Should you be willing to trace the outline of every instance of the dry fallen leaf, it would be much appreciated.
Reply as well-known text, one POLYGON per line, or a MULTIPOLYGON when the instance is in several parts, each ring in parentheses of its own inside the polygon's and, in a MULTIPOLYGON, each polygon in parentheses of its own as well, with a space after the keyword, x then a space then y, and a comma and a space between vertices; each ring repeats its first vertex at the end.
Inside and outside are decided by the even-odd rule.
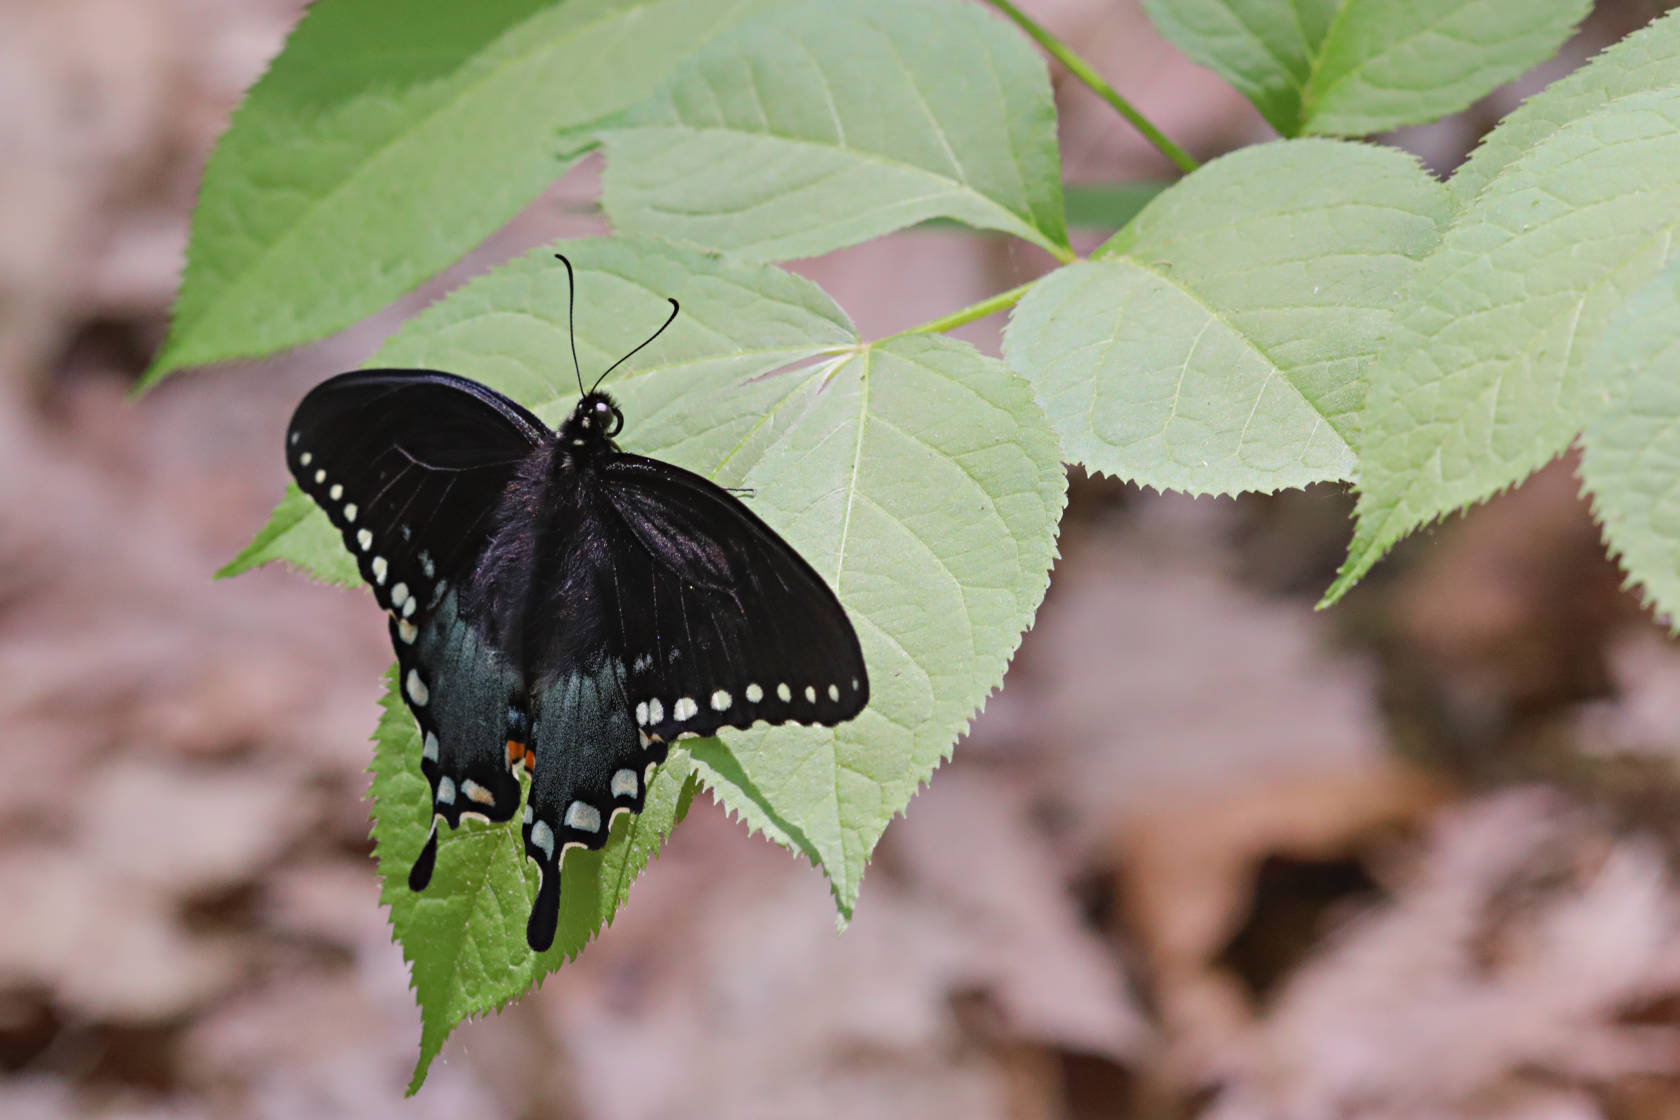
POLYGON ((1300 971, 1243 1045, 1215 1117, 1302 1120, 1346 1116, 1484 1115, 1481 1103, 1521 1086, 1530 1069, 1590 1085, 1630 1074, 1680 1070, 1680 1028, 1627 1024, 1622 1017, 1639 1006, 1680 995, 1680 892, 1662 857, 1648 841, 1615 838, 1591 815, 1552 795, 1530 790, 1497 795, 1446 813, 1434 831, 1413 879, 1391 902, 1350 923, 1300 971))

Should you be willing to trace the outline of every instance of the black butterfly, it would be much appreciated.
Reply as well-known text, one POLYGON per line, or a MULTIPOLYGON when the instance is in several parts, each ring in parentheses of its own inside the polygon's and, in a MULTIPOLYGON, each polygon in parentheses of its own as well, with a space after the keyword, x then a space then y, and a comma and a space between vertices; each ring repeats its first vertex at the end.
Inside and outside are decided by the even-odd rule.
POLYGON ((568 846, 603 847, 615 813, 641 811, 648 783, 670 740, 759 722, 833 725, 856 716, 869 699, 867 673, 853 627, 829 586, 787 543, 726 490, 677 466, 618 450, 623 415, 607 393, 587 390, 557 433, 510 399, 475 381, 437 371, 378 369, 339 374, 311 390, 296 409, 287 436, 287 460, 300 487, 328 513, 389 617, 403 694, 422 732, 421 768, 433 792, 433 828, 408 877, 411 889, 424 890, 435 866, 438 818, 454 829, 464 817, 506 822, 520 807, 519 768, 533 775, 523 825, 526 855, 538 864, 542 881, 526 927, 529 947, 543 952, 556 936, 562 855, 568 846))

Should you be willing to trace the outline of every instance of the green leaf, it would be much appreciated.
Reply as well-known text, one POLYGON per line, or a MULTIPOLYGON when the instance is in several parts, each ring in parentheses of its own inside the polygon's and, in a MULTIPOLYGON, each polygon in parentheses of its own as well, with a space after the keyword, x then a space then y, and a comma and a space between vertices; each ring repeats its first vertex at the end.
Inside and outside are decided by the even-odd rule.
MULTIPOLYGON (((706 760, 698 771, 725 805, 771 838, 798 848, 824 867, 843 913, 849 913, 866 859, 890 818, 902 809, 994 687, 1046 588, 1065 482, 1055 441, 1024 382, 1002 365, 955 341, 910 336, 867 347, 819 288, 775 268, 648 240, 614 239, 562 244, 578 271, 578 344, 586 369, 601 369, 658 325, 666 293, 681 299, 684 314, 610 386, 628 419, 622 445, 754 490, 753 507, 831 581, 857 626, 871 672, 872 699, 863 716, 839 729, 785 727, 686 743, 706 760)), ((466 829, 446 840, 433 884, 422 897, 439 908, 423 927, 402 916, 397 933, 412 961, 425 1015, 422 1067, 458 1017, 497 1005, 561 959, 552 953, 522 972, 523 930, 529 893, 515 829, 466 829), (451 878, 436 898, 448 851, 451 878)), ((492 384, 555 420, 575 394, 565 333, 565 273, 545 250, 503 266, 459 290, 405 326, 374 361, 450 369, 492 384)), ((380 753, 375 784, 381 830, 397 820, 408 832, 378 834, 392 912, 415 903, 404 880, 428 821, 412 736, 380 753)), ((584 889, 572 947, 611 910, 611 894, 584 889)), ((305 565, 289 533, 270 538, 274 556, 305 565)))
POLYGON ((1303 131, 1328 135, 1359 136, 1436 119, 1465 108, 1490 91, 1552 57, 1592 7, 1591 0, 1349 0, 1341 8, 1302 97, 1303 131))
POLYGON ((506 0, 441 6, 420 18, 392 0, 321 0, 309 9, 273 66, 251 90, 207 166, 170 335, 143 383, 185 366, 272 352, 322 337, 376 310, 453 261, 518 212, 565 169, 554 150, 557 131, 622 109, 653 92, 679 62, 763 0, 506 0))
POLYGON ((1464 108, 1489 91, 1551 57, 1591 8, 1588 0, 1318 0, 1145 0, 1145 7, 1158 30, 1197 62, 1218 72, 1242 92, 1280 133, 1358 136, 1435 119, 1464 108))
POLYGON ((1007 360, 1031 380, 1068 457, 1091 469, 1157 487, 1212 494, 1267 490, 1350 476, 1354 463, 1348 442, 1363 388, 1361 373, 1388 327, 1395 293, 1437 241, 1449 213, 1445 191, 1411 157, 1392 149, 1324 140, 1298 140, 1251 147, 1212 162, 1161 194, 1091 261, 1068 267, 1038 283, 1016 309, 1004 342, 1007 360))
POLYGON ((345 549, 340 535, 318 508, 296 485, 289 483, 283 497, 267 523, 235 558, 214 574, 216 579, 230 578, 274 561, 285 562, 323 582, 340 586, 361 586, 362 580, 353 556, 345 549))
POLYGON ((1302 129, 1301 95, 1342 0, 1143 0, 1143 5, 1157 31, 1197 63, 1215 71, 1252 102, 1270 124, 1283 136, 1296 136, 1302 129))
POLYGON ((1605 403, 1582 433, 1581 477, 1593 495, 1594 508, 1611 551, 1618 555, 1629 579, 1644 586, 1647 601, 1666 617, 1671 630, 1680 616, 1680 331, 1680 262, 1673 262, 1616 314, 1590 359, 1591 380, 1605 403))
POLYGON ((1565 448, 1580 429, 1595 386, 1584 361, 1620 303, 1650 280, 1673 254, 1680 209, 1680 88, 1623 98, 1545 135, 1529 152, 1507 164, 1455 219, 1438 250, 1419 269, 1397 315, 1394 338, 1370 369, 1372 387, 1358 444, 1361 494, 1355 542, 1325 602, 1336 600, 1404 534, 1516 482, 1565 448))
POLYGON ((411 968, 411 980, 422 1015, 421 1049, 408 1091, 417 1092, 449 1033, 465 1018, 500 1008, 583 949, 623 905, 632 883, 688 809, 698 785, 685 750, 674 748, 647 788, 645 810, 639 815, 622 814, 613 822, 607 846, 597 853, 575 848, 565 852, 559 926, 552 949, 535 956, 525 944, 524 925, 539 884, 536 869, 526 861, 517 826, 465 823, 459 830, 441 830, 434 876, 425 892, 412 892, 406 883, 409 870, 433 824, 430 791, 419 766, 420 742, 414 721, 398 694, 394 669, 388 675, 382 717, 374 737, 373 784, 375 855, 395 935, 411 968))
POLYGON ((976 5, 955 0, 854 0, 844 5, 804 2, 733 30, 683 67, 659 96, 627 113, 600 132, 607 154, 602 201, 617 230, 667 235, 765 261, 813 256, 934 217, 946 217, 1026 239, 1065 259, 1071 258, 1063 214, 1053 101, 1044 62, 1012 28, 976 5))
POLYGON ((1459 206, 1465 206, 1511 163, 1558 129, 1589 112, 1600 110, 1619 100, 1680 84, 1680 11, 1672 11, 1608 48, 1583 66, 1544 89, 1500 121, 1453 176, 1449 185, 1459 206))

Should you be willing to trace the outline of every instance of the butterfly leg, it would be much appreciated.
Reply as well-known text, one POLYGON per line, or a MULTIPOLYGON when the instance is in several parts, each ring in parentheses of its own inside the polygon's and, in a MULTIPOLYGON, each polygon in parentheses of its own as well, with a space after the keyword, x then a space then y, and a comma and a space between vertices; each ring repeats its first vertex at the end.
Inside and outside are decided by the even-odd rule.
POLYGON ((419 725, 421 740, 421 770, 430 787, 433 812, 432 828, 409 876, 409 888, 418 891, 428 886, 435 866, 439 821, 453 829, 465 818, 499 823, 513 818, 520 800, 519 780, 509 765, 512 742, 523 741, 525 716, 518 698, 518 679, 473 627, 461 623, 448 602, 420 631, 416 642, 407 643, 392 620, 402 694, 419 725))
POLYGON ((636 727, 622 689, 622 669, 607 668, 593 674, 575 673, 550 685, 535 698, 532 741, 535 769, 523 827, 526 855, 539 866, 540 885, 527 926, 527 942, 533 951, 544 952, 552 945, 558 924, 562 862, 566 849, 577 846, 596 851, 606 844, 612 820, 621 812, 640 813, 655 766, 665 758, 665 745, 647 740, 636 727))

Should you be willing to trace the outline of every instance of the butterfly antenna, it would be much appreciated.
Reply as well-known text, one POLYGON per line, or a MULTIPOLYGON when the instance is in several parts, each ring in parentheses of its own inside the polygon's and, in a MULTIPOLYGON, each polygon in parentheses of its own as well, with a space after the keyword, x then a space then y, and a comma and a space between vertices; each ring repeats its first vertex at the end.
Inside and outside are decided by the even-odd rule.
POLYGON ((580 396, 584 394, 580 366, 576 349, 575 334, 575 277, 571 263, 565 255, 556 253, 556 257, 565 266, 568 276, 568 329, 571 348, 580 396))
POLYGON ((669 298, 672 309, 670 314, 662 326, 647 339, 608 367, 600 376, 591 388, 591 392, 615 369, 655 340, 669 327, 676 317, 680 309, 678 302, 675 298, 669 298))

